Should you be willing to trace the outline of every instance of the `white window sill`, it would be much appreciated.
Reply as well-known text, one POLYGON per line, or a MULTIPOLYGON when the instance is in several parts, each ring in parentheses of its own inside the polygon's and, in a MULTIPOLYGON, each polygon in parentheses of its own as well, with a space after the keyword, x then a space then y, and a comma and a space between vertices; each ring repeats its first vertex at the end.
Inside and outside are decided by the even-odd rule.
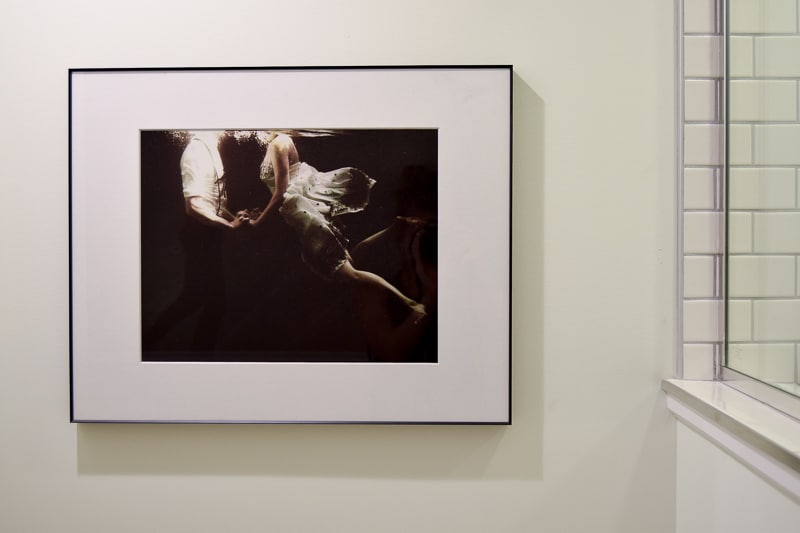
POLYGON ((710 440, 722 449, 766 479, 800 500, 800 421, 784 414, 777 410, 720 382, 712 381, 687 381, 670 379, 662 382, 662 389, 667 393, 667 406, 676 418, 710 440))

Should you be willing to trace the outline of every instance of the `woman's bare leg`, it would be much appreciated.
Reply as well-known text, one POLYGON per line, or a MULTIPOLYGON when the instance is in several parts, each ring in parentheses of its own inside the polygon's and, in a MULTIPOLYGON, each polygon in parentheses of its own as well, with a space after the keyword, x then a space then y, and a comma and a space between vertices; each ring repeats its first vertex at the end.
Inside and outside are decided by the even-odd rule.
POLYGON ((403 294, 396 288, 383 278, 373 273, 367 271, 359 270, 353 267, 352 263, 348 260, 338 269, 333 279, 345 283, 349 283, 361 288, 373 290, 381 292, 400 300, 413 311, 424 313, 424 307, 419 303, 409 298, 403 294))

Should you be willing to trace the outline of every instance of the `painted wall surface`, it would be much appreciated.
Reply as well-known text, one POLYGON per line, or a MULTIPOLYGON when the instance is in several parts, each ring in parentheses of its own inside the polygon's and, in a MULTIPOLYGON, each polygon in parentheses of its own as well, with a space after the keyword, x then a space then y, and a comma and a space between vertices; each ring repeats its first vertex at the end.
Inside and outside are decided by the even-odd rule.
POLYGON ((797 525, 800 520, 800 505, 789 496, 781 492, 688 427, 679 422, 678 427, 678 443, 677 508, 676 529, 677 533, 741 533, 759 531, 774 533, 792 533, 797 531, 797 525))
MULTIPOLYGON (((0 116, 4 117, 0 145, 5 200, 0 219, 2 241, 0 317, 0 531, 246 531, 671 532, 675 527, 675 430, 660 393, 659 381, 673 373, 675 285, 674 100, 673 2, 661 0, 556 1, 536 0, 274 2, 234 1, 55 2, 10 0, 4 3, 0 27, 0 116), (69 418, 68 328, 67 69, 71 67, 429 64, 514 64, 513 426, 495 427, 70 425, 69 418)), ((477 146, 491 132, 475 131, 477 146)))

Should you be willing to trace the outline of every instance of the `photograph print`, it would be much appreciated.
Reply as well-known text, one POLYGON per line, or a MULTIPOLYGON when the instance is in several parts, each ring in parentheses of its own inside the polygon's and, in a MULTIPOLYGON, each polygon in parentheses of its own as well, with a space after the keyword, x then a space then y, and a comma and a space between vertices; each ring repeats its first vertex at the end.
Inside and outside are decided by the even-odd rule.
POLYGON ((362 129, 328 130, 266 129, 244 130, 141 130, 141 308, 142 360, 146 362, 392 362, 437 363, 437 296, 438 150, 436 129, 362 129))

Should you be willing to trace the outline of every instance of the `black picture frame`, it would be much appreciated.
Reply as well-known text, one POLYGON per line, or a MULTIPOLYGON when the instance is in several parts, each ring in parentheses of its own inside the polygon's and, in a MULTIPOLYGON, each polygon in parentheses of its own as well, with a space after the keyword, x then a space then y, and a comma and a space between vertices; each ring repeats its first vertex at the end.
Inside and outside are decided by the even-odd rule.
POLYGON ((69 70, 71 419, 75 422, 510 424, 510 392, 512 67, 491 66, 73 69, 69 70), (226 192, 233 212, 267 204, 270 196, 256 179, 266 150, 265 137, 290 139, 306 164, 321 173, 352 167, 376 176, 368 206, 353 213, 342 233, 347 249, 393 223, 399 214, 397 197, 405 182, 435 184, 421 199, 435 206, 433 252, 438 292, 435 315, 419 314, 434 325, 428 347, 409 358, 381 359, 369 339, 358 337, 363 315, 383 313, 383 306, 362 315, 342 311, 355 291, 305 266, 303 241, 276 216, 263 228, 225 233, 226 320, 225 332, 210 349, 196 349, 190 340, 199 318, 189 317, 165 349, 151 347, 147 331, 186 278, 187 251, 179 249, 187 210, 181 189, 181 155, 194 131, 237 139, 225 157, 226 183, 240 188, 226 192))

